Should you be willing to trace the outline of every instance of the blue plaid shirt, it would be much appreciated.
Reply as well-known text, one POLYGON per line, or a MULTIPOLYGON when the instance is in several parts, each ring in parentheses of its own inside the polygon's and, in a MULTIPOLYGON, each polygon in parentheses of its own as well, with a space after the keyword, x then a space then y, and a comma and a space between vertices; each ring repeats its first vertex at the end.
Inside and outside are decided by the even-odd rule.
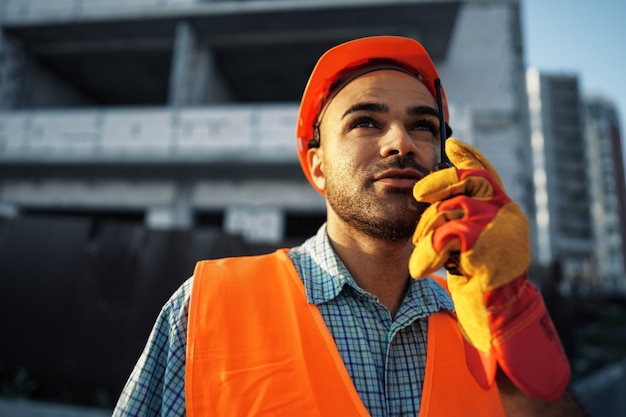
MULTIPOLYGON (((453 310, 453 303, 446 291, 431 279, 411 280, 407 294, 395 317, 372 295, 357 285, 333 250, 323 225, 316 235, 298 247, 291 249, 288 253, 303 280, 309 302, 317 305, 333 337, 357 391, 372 417, 403 416, 417 416, 419 411, 426 359, 427 317, 442 309, 453 310)), ((188 305, 192 282, 190 278, 173 295, 161 311, 145 348, 121 394, 113 416, 185 416, 184 386, 188 305)))

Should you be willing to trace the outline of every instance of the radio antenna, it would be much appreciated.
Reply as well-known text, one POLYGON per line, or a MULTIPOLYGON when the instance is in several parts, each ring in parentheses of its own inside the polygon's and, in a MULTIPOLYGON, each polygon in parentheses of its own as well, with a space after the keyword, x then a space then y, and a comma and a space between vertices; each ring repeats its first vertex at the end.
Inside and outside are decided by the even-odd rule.
POLYGON ((452 165, 446 155, 445 150, 445 142, 447 138, 447 124, 445 118, 445 114, 443 104, 442 92, 441 87, 441 82, 438 77, 434 82, 437 98, 438 110, 440 126, 440 161, 435 167, 435 171, 451 167, 452 165))

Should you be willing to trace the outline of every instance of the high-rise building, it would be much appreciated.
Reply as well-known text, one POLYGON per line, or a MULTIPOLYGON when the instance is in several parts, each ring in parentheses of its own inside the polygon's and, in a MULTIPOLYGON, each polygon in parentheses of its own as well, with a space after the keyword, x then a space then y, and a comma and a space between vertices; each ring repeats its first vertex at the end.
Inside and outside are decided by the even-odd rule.
POLYGON ((625 262, 626 258, 626 191, 621 137, 617 111, 614 105, 609 101, 600 97, 585 99, 585 115, 588 162, 588 171, 592 201, 591 213, 594 235, 594 258, 592 278, 590 284, 595 291, 611 294, 619 293, 626 294, 625 262))
POLYGON ((324 202, 305 181, 297 162, 294 135, 298 102, 316 58, 329 47, 353 37, 382 34, 410 36, 422 42, 436 63, 449 98, 454 135, 481 148, 499 170, 510 195, 534 219, 520 18, 519 0, 466 0, 462 1, 380 0, 268 0, 264 1, 190 0, 3 0, 0 9, 0 213, 22 215, 44 212, 59 212, 119 216, 161 228, 216 225, 254 240, 276 241, 306 236, 324 219, 324 202))
POLYGON ((592 200, 589 179, 587 173, 588 161, 581 96, 577 76, 568 74, 546 74, 530 68, 527 72, 527 85, 529 101, 531 132, 531 141, 533 152, 537 232, 537 261, 545 265, 558 264, 563 277, 562 283, 567 288, 589 278, 593 257, 593 228, 590 208, 592 200))
POLYGON ((566 288, 576 284, 578 289, 602 293, 625 292, 624 264, 626 245, 626 195, 620 130, 616 108, 608 101, 598 97, 586 99, 581 94, 577 74, 544 73, 530 68, 527 74, 536 197, 538 261, 545 265, 558 264, 566 288))

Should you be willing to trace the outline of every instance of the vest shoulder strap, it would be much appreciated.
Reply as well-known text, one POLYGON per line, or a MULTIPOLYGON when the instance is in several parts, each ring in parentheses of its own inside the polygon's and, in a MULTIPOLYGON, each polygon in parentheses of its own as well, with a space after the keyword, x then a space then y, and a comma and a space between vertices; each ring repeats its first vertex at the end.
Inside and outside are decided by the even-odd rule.
MULTIPOLYGON (((471 373, 468 367, 478 360, 478 351, 465 341, 460 331, 455 313, 447 311, 442 311, 429 317, 428 329, 427 360, 420 412, 419 417, 436 417, 474 415, 497 417, 505 417, 496 384, 488 388, 478 383, 471 373)), ((448 292, 447 280, 441 276, 433 275, 434 280, 448 292)))
POLYGON ((505 417, 497 388, 495 384, 486 389, 479 385, 470 372, 467 363, 466 351, 468 347, 464 342, 456 320, 452 313, 440 312, 429 317, 428 330, 427 359, 420 411, 419 417, 446 417, 472 415, 499 417, 505 417))

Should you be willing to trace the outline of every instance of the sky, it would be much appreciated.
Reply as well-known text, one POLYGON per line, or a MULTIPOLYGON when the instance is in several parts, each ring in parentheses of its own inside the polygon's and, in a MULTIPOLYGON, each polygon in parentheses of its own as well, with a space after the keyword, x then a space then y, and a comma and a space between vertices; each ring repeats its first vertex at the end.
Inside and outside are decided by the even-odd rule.
POLYGON ((626 135, 626 32, 626 0, 521 0, 521 5, 526 67, 534 67, 543 72, 573 74, 578 76, 579 87, 584 95, 600 95, 611 100, 616 106, 620 114, 620 126, 623 143, 626 135))

